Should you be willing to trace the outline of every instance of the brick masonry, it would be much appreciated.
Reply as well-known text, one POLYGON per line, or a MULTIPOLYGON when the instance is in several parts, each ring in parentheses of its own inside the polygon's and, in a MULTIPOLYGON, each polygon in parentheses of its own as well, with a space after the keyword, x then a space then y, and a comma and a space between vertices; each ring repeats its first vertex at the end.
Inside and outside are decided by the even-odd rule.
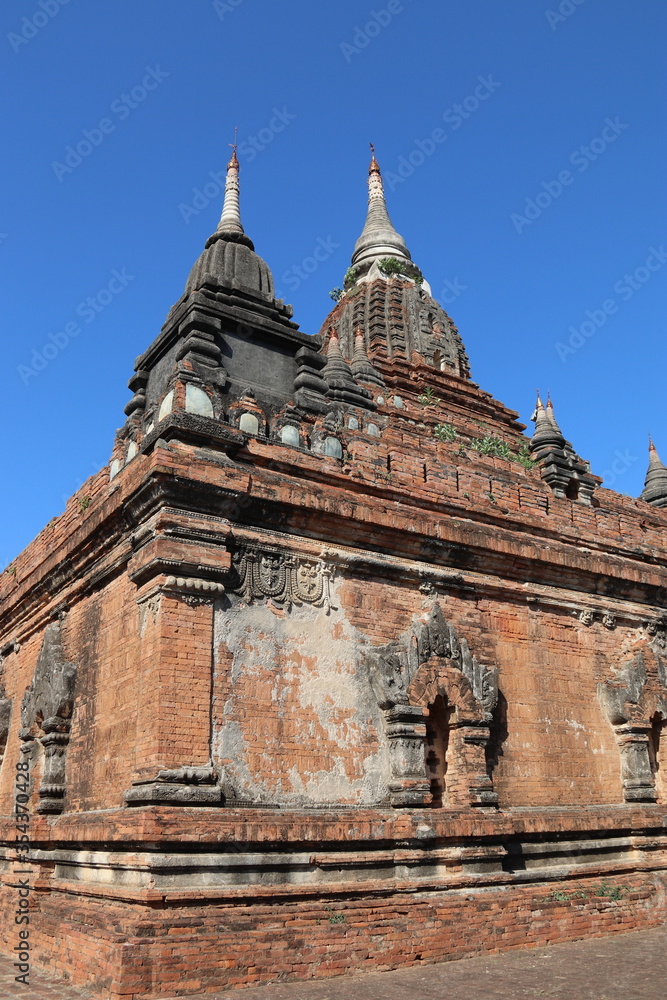
MULTIPOLYGON (((527 443, 515 414, 470 381, 454 327, 447 328, 458 366, 434 366, 447 321, 414 331, 410 318, 430 306, 416 284, 392 283, 390 312, 404 323, 403 352, 379 350, 378 284, 364 313, 375 380, 363 393, 339 357, 327 391, 325 360, 290 321, 287 307, 238 284, 207 289, 215 240, 193 272, 201 283, 176 304, 156 342, 138 362, 127 424, 119 434, 111 466, 90 479, 0 579, 0 892, 0 941, 9 952, 16 943, 15 909, 24 865, 29 864, 30 935, 33 963, 119 1000, 341 974, 351 967, 380 969, 659 925, 664 919, 667 854, 667 632, 665 618, 667 512, 606 490, 586 472, 586 502, 555 495, 541 466, 515 460, 527 443), (20 807, 29 813, 30 860, 17 852, 16 775, 30 774, 20 807), (253 351, 257 369, 275 370, 276 386, 251 394, 246 384, 253 351), (514 459, 485 456, 478 445, 485 436, 504 442, 514 459), (404 356, 408 342, 420 344, 426 355, 404 356), (233 357, 223 372, 221 343, 233 357)), ((354 330, 342 302, 331 319, 350 344, 354 330)), ((252 265, 247 239, 241 260, 252 265)))

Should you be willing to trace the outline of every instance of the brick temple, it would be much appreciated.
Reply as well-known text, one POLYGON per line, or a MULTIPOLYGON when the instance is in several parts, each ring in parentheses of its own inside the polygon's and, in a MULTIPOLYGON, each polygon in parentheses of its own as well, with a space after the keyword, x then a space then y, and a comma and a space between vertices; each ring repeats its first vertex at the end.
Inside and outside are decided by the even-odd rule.
POLYGON ((335 303, 318 336, 302 334, 241 223, 236 153, 228 166, 223 214, 156 339, 138 359, 129 385, 132 395, 108 466, 89 480, 0 578, 0 922, 1 948, 15 955, 28 928, 31 962, 116 1000, 203 991, 281 979, 333 976, 654 926, 664 921, 667 882, 667 471, 652 445, 646 487, 638 500, 606 490, 561 431, 551 403, 538 401, 532 438, 513 412, 472 381, 465 344, 389 219, 377 160, 370 161, 368 216, 335 303))

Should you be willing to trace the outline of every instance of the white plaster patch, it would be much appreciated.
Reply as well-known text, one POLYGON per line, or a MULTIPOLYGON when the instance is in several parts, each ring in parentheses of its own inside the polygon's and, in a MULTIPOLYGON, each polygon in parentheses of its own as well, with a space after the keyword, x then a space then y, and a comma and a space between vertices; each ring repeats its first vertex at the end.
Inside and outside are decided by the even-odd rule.
POLYGON ((165 418, 173 409, 174 395, 174 391, 170 390, 163 399, 158 412, 158 422, 165 418))
POLYGON ((206 392, 198 386, 188 383, 186 386, 186 411, 192 413, 213 418, 213 407, 210 399, 206 392))
MULTIPOLYGON (((216 610, 215 637, 216 652, 223 644, 233 654, 230 669, 232 686, 259 675, 266 685, 267 669, 275 668, 266 716, 280 722, 276 729, 280 735, 283 723, 290 733, 291 746, 284 746, 281 736, 269 725, 258 765, 258 746, 254 746, 252 771, 249 762, 247 741, 258 732, 252 719, 234 718, 238 706, 232 693, 223 710, 225 722, 213 736, 214 759, 228 759, 233 763, 224 766, 239 795, 255 800, 294 805, 323 805, 341 801, 369 804, 384 800, 389 773, 388 750, 385 743, 383 717, 364 671, 358 671, 358 649, 369 641, 347 621, 336 600, 330 616, 322 609, 309 605, 295 606, 282 618, 276 618, 269 607, 261 601, 248 605, 235 597, 233 605, 216 610), (309 771, 302 749, 301 763, 294 763, 294 740, 300 748, 313 747, 313 768, 309 771)), ((223 662, 216 666, 216 682, 223 662)))
POLYGON ((300 443, 299 431, 298 428, 292 425, 285 425, 281 430, 281 442, 286 445, 295 447, 299 447, 300 443))
POLYGON ((248 412, 244 412, 241 416, 239 422, 239 429, 245 433, 256 434, 259 432, 259 422, 257 417, 254 413, 248 412))

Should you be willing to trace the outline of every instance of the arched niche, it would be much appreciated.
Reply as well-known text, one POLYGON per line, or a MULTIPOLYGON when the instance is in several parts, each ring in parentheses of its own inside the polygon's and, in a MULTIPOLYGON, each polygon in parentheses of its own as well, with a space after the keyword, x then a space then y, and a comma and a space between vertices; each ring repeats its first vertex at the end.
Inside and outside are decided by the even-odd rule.
POLYGON ((380 707, 385 713, 385 728, 390 750, 391 772, 389 783, 390 799, 394 806, 447 806, 451 808, 496 806, 497 801, 486 761, 493 710, 498 702, 497 671, 479 663, 472 654, 465 639, 459 637, 453 625, 447 622, 437 601, 433 601, 420 618, 395 642, 365 652, 366 668, 380 707))

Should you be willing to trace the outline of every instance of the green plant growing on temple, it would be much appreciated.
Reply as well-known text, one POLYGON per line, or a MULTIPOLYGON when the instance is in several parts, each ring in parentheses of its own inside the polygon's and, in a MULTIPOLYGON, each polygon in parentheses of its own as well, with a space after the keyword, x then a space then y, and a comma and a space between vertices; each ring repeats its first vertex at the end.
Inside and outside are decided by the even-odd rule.
POLYGON ((599 897, 606 897, 614 900, 618 900, 622 898, 626 887, 619 886, 615 886, 603 881, 595 890, 595 895, 599 897))
POLYGON ((387 276, 398 275, 402 273, 405 267, 396 258, 390 257, 379 259, 378 262, 378 267, 382 273, 387 276))
POLYGON ((435 425, 434 429, 434 435, 438 440, 443 441, 451 442, 455 440, 457 436, 456 428, 452 424, 443 423, 435 425))
POLYGON ((435 396, 431 387, 427 386, 417 398, 417 400, 423 407, 434 406, 440 403, 440 399, 435 396))
POLYGON ((78 498, 77 501, 81 513, 87 510, 91 503, 91 498, 88 496, 82 498, 78 498))
POLYGON ((344 914, 340 913, 336 913, 330 906, 325 905, 324 909, 329 915, 329 922, 332 924, 337 924, 344 923, 346 918, 344 914))
POLYGON ((354 267, 349 267, 346 272, 344 278, 344 286, 355 284, 357 280, 358 276, 358 269, 354 267))
POLYGON ((529 447, 527 444, 523 444, 517 453, 513 456, 513 460, 524 467, 525 469, 529 470, 535 467, 535 462, 531 457, 529 447))
POLYGON ((483 438, 470 440, 470 447, 481 454, 500 458, 517 463, 528 470, 534 468, 536 463, 531 457, 528 444, 524 443, 517 452, 513 452, 507 443, 496 437, 486 434, 483 438))
POLYGON ((509 460, 512 456, 511 450, 508 444, 497 437, 486 435, 480 439, 472 439, 470 444, 473 449, 481 454, 487 455, 493 457, 497 457, 509 460))
POLYGON ((334 287, 329 293, 331 299, 332 299, 336 302, 340 301, 344 294, 344 290, 339 287, 334 287))

